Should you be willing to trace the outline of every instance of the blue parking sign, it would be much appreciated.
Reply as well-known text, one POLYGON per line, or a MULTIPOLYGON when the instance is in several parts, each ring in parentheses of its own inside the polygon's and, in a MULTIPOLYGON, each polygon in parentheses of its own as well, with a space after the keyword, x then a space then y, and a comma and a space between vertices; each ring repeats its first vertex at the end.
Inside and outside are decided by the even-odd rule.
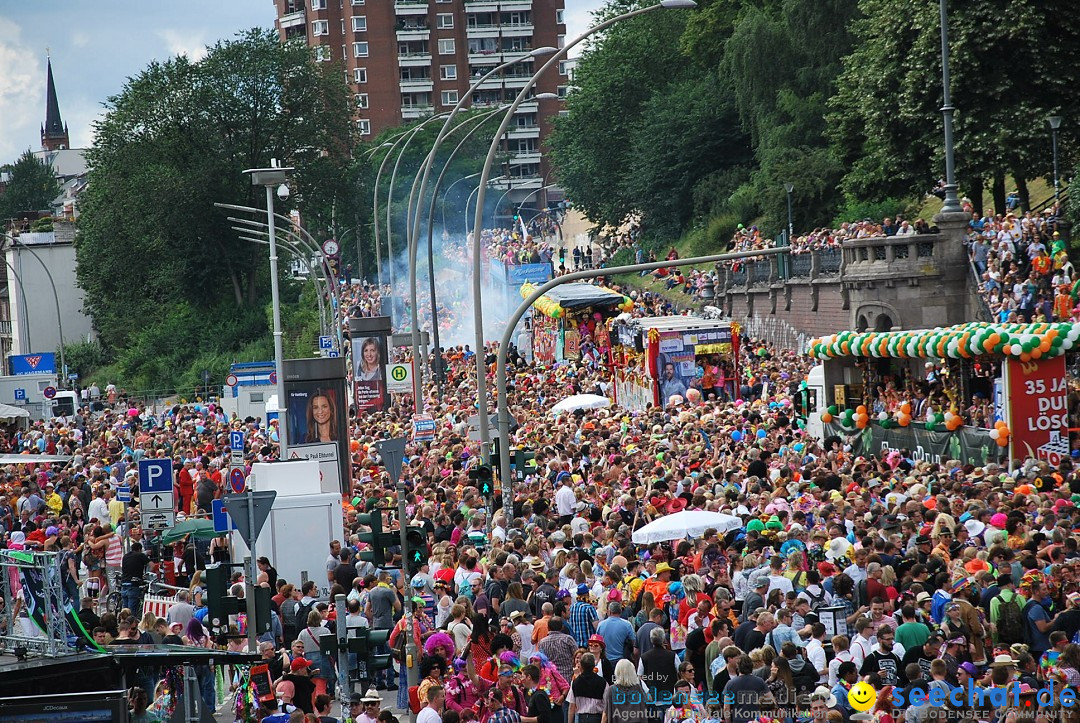
POLYGON ((171 459, 144 459, 139 462, 139 483, 140 494, 167 493, 171 494, 173 490, 173 464, 171 459))
POLYGON ((230 442, 230 450, 244 451, 245 436, 243 431, 231 431, 229 436, 230 442))
POLYGON ((319 348, 322 350, 328 350, 333 348, 333 337, 326 335, 319 337, 319 348))
POLYGON ((23 388, 18 388, 14 390, 14 400, 26 400, 27 396, 26 395, 26 390, 23 388))

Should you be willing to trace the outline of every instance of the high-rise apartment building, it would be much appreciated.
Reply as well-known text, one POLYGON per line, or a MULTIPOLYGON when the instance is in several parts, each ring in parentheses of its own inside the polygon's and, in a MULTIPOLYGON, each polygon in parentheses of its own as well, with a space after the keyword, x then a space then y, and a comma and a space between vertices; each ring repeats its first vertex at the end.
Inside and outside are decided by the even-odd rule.
MULTIPOLYGON (((496 66, 518 56, 528 58, 487 81, 468 100, 472 108, 490 107, 513 100, 546 58, 528 59, 529 50, 545 46, 562 47, 565 39, 564 0, 276 0, 278 30, 283 40, 304 39, 321 60, 343 60, 355 101, 355 119, 360 134, 370 138, 384 128, 450 109, 478 78, 496 66)), ((509 165, 492 173, 495 187, 514 188, 512 198, 543 187, 550 173, 540 150, 554 115, 561 111, 562 100, 532 100, 521 105, 508 134, 509 165)), ((532 94, 551 93, 564 98, 569 81, 568 64, 562 61, 539 80, 532 94)))

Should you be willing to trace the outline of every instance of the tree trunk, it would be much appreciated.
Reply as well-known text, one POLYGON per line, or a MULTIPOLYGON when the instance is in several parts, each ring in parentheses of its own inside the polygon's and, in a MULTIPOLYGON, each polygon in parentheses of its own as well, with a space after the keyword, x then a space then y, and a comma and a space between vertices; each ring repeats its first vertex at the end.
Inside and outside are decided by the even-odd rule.
POLYGON ((973 212, 982 217, 984 209, 983 194, 985 182, 983 178, 972 178, 964 185, 968 190, 968 194, 972 204, 973 212))
POLYGON ((1006 205, 1006 194, 1005 177, 1004 172, 1000 170, 995 170, 992 183, 992 193, 994 206, 996 214, 1004 214, 1007 212, 1006 205))
POLYGON ((1020 204, 1020 211, 1025 212, 1031 208, 1030 199, 1030 192, 1024 177, 1018 173, 1014 172, 1015 181, 1018 192, 1020 204))
POLYGON ((235 269, 229 263, 229 274, 233 289, 235 302, 238 307, 242 306, 244 302, 244 298, 242 288, 241 281, 235 269))

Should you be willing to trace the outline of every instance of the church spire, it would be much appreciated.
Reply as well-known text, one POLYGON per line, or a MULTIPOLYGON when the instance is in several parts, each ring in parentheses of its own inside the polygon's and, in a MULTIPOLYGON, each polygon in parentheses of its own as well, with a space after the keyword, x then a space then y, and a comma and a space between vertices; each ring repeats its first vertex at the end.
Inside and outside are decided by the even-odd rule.
POLYGON ((70 147, 67 128, 62 121, 55 86, 50 57, 47 61, 47 102, 45 122, 41 130, 41 137, 42 147, 47 150, 54 150, 70 147))

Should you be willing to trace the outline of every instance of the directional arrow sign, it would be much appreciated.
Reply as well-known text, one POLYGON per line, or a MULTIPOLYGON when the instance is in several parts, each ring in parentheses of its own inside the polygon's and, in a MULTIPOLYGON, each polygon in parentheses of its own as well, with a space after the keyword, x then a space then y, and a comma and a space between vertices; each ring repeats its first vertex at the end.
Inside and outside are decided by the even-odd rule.
POLYGON ((229 495, 222 499, 222 507, 232 519, 236 529, 244 540, 249 549, 257 538, 268 517, 278 492, 274 490, 265 490, 229 495))

